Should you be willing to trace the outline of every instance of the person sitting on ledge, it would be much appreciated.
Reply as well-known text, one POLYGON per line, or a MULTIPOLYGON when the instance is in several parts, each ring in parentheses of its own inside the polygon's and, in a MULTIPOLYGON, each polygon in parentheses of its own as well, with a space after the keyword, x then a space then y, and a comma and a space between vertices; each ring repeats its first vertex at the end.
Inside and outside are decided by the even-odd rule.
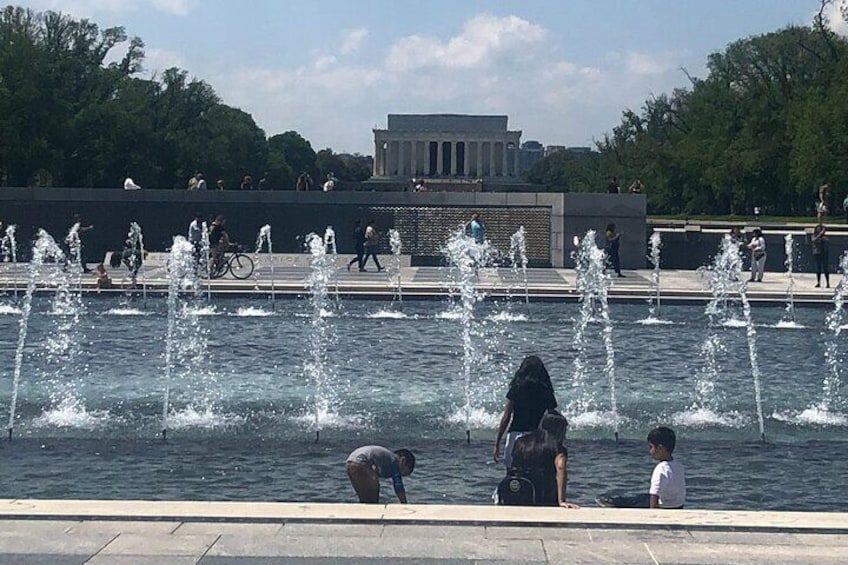
POLYGON ((97 278, 96 283, 96 287, 98 290, 103 289, 111 289, 113 286, 112 280, 108 274, 103 264, 101 263, 96 266, 96 274, 97 278))
POLYGON ((409 449, 400 449, 394 452, 380 446, 371 445, 358 448, 349 455, 346 462, 346 470, 352 485, 361 503, 379 504, 380 478, 391 478, 394 490, 400 502, 406 505, 407 499, 402 477, 410 475, 413 471, 415 466, 415 456, 409 449))

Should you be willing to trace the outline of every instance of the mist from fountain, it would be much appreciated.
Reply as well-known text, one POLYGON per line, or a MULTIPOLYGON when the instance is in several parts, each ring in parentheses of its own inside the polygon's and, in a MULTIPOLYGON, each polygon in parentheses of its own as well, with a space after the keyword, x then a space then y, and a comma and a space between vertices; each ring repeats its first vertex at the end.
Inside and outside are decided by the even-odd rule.
POLYGON ((572 379, 573 400, 569 408, 577 425, 590 425, 605 420, 595 405, 594 387, 589 383, 587 331, 591 322, 597 319, 601 324, 601 333, 605 354, 603 374, 608 386, 610 406, 610 418, 616 440, 619 436, 620 417, 618 413, 615 372, 615 351, 613 339, 613 326, 609 315, 608 294, 611 279, 605 274, 606 254, 596 245, 596 232, 590 229, 579 242, 578 249, 572 253, 577 277, 577 288, 581 295, 579 316, 575 319, 573 343, 574 355, 572 379))
POLYGON ((324 233, 323 242, 325 246, 326 254, 331 256, 327 262, 328 267, 331 268, 331 273, 334 283, 334 294, 336 303, 339 304, 340 302, 339 281, 336 275, 336 258, 337 254, 336 235, 332 226, 327 226, 324 233))
POLYGON ((518 230, 510 236, 510 253, 511 267, 514 278, 518 278, 519 269, 520 270, 524 291, 525 303, 529 303, 529 293, 527 275, 527 267, 528 263, 526 247, 526 234, 524 226, 520 226, 518 230))
POLYGON ((201 225, 201 240, 200 259, 205 261, 205 268, 201 267, 198 272, 206 277, 206 287, 207 301, 211 303, 211 282, 212 278, 211 273, 212 265, 210 235, 209 225, 204 221, 201 225))
POLYGON ((39 228, 32 251, 32 256, 28 268, 28 278, 26 290, 21 308, 21 315, 19 321, 18 343, 16 347, 9 418, 7 430, 9 439, 11 439, 14 427, 17 402, 22 375, 24 352, 27 337, 29 320, 32 308, 32 298, 40 281, 52 278, 47 276, 46 269, 52 270, 54 275, 60 268, 65 258, 64 254, 55 241, 45 230, 39 228))
MULTIPOLYGON (((260 228, 257 236, 255 253, 254 255, 256 264, 259 265, 259 255, 263 250, 267 250, 270 275, 270 298, 272 306, 272 310, 275 310, 275 285, 274 266, 273 249, 271 235, 271 226, 267 224, 260 228)), ((257 277, 257 285, 258 283, 258 275, 257 277)))

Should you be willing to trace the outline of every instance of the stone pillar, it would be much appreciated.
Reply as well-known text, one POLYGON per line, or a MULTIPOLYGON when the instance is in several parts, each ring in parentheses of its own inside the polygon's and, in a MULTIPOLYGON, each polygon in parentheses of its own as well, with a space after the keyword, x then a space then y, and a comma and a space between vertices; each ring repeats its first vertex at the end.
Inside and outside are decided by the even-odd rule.
POLYGON ((401 139, 397 140, 398 149, 397 147, 396 164, 397 175, 403 175, 404 153, 404 148, 405 142, 401 139))
POLYGON ((515 143, 514 146, 515 146, 513 158, 513 173, 516 178, 520 176, 519 166, 520 168, 520 151, 518 143, 515 143))
POLYGON ((509 176, 508 159, 508 152, 507 150, 508 144, 505 138, 503 142, 502 157, 502 176, 509 176))
POLYGON ((444 174, 443 167, 444 156, 443 155, 443 143, 440 139, 437 142, 437 174, 441 176, 444 174))
POLYGON ((464 143, 464 165, 463 172, 465 177, 468 178, 470 175, 470 142, 466 140, 464 143))
POLYGON ((418 141, 414 139, 411 143, 411 154, 410 158, 411 162, 411 174, 414 178, 418 174, 417 167, 417 155, 418 141))
POLYGON ((489 176, 493 177, 496 176, 496 170, 495 165, 496 167, 495 154, 495 148, 496 144, 493 139, 490 143, 489 160, 490 158, 489 176))
POLYGON ((477 140, 476 145, 476 165, 475 176, 480 179, 483 175, 483 170, 482 163, 483 153, 482 149, 483 145, 482 141, 477 140))
POLYGON ((382 176, 381 165, 382 143, 379 139, 375 139, 374 161, 373 168, 373 176, 382 176))
POLYGON ((457 142, 455 139, 450 142, 451 144, 451 161, 450 174, 455 177, 457 173, 457 142))

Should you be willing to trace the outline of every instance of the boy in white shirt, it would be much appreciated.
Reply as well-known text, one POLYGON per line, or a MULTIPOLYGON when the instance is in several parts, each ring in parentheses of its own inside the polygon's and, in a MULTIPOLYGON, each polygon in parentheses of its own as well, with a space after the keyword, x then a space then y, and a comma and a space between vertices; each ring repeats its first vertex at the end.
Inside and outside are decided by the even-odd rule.
POLYGON ((650 431, 647 437, 650 455, 659 462, 653 471, 649 490, 650 508, 675 509, 682 509, 685 503, 685 472, 682 464, 672 457, 676 442, 676 437, 674 431, 666 427, 659 427, 650 431))

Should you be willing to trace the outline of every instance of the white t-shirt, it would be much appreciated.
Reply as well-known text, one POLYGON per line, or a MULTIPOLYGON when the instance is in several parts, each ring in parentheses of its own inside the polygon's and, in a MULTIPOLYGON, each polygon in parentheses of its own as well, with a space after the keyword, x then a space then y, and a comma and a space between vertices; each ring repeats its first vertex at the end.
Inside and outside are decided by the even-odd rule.
POLYGON ((136 190, 141 188, 141 187, 135 184, 132 178, 128 177, 127 177, 124 182, 124 190, 136 190))
POLYGON ((682 507, 685 503, 685 474, 683 465, 678 460, 674 459, 670 461, 662 461, 657 464, 652 474, 649 495, 658 495, 660 508, 677 508, 682 507))

